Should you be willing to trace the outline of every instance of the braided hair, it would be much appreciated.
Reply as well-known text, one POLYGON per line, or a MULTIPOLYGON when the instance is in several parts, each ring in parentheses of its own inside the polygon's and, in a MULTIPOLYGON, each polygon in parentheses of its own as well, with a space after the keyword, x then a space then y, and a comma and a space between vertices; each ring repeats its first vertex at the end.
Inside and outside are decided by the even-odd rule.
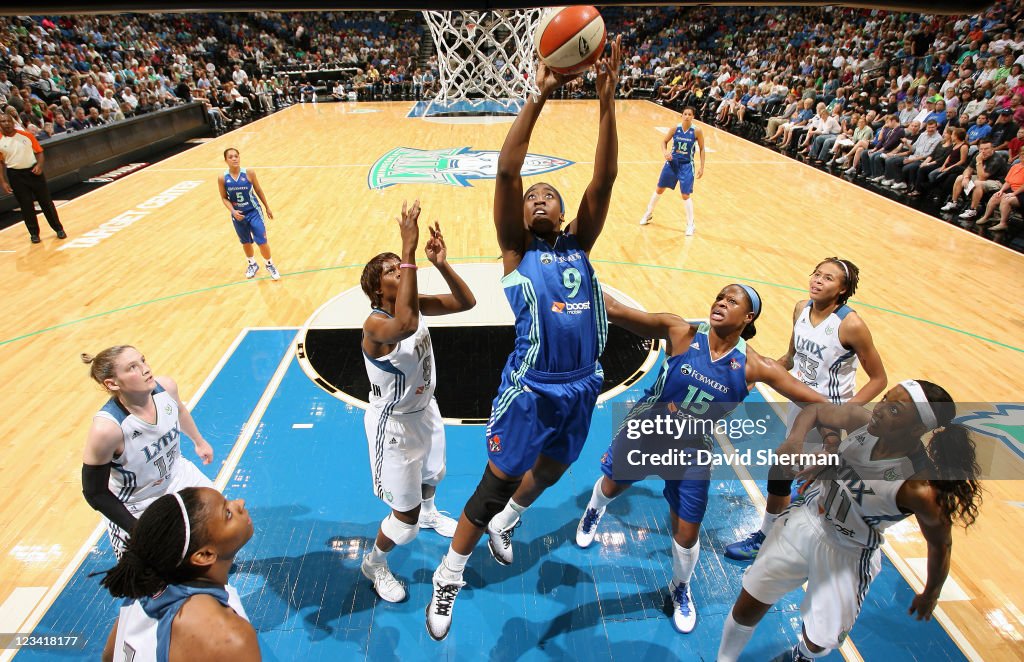
POLYGON ((844 275, 844 281, 845 291, 840 294, 837 298, 837 306, 843 306, 855 293, 859 283, 859 268, 850 261, 833 256, 826 258, 817 264, 814 271, 816 271, 824 264, 834 264, 840 268, 844 275))
POLYGON ((203 569, 192 565, 188 560, 193 553, 208 542, 206 527, 207 516, 201 496, 201 488, 185 488, 178 493, 188 514, 191 534, 188 548, 183 557, 182 552, 186 536, 186 530, 181 509, 174 494, 167 494, 157 499, 145 510, 133 530, 125 551, 115 567, 105 571, 101 584, 115 598, 139 598, 156 594, 169 585, 190 581, 202 574, 203 569))

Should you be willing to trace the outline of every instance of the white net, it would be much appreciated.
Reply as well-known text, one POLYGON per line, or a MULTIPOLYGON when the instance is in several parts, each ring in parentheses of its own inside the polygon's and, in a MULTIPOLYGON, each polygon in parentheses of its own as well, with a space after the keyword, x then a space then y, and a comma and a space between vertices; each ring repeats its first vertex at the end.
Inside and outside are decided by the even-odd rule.
POLYGON ((425 116, 469 112, 516 113, 527 95, 539 93, 535 80, 535 61, 534 32, 544 9, 518 9, 481 11, 423 11, 438 52, 439 85, 437 93, 424 112, 425 116))

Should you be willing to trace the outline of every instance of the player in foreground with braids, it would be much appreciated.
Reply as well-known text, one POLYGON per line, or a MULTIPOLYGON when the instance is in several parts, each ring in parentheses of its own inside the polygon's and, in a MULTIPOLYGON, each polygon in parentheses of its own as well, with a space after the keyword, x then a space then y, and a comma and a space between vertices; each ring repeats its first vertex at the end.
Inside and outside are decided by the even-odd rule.
POLYGON ((180 492, 161 496, 143 513, 118 564, 106 573, 101 583, 114 597, 126 598, 105 646, 102 659, 106 662, 129 662, 133 660, 188 661, 257 661, 261 659, 255 630, 249 622, 235 589, 227 584, 228 573, 237 553, 253 535, 253 523, 241 499, 228 501, 216 490, 208 488, 186 488, 180 492))
POLYGON ((923 591, 914 598, 908 610, 919 619, 930 619, 949 571, 954 520, 969 527, 977 518, 982 496, 974 443, 964 426, 952 423, 957 411, 951 397, 943 388, 929 382, 908 380, 891 389, 870 413, 857 405, 810 405, 800 414, 780 453, 800 452, 806 435, 814 424, 849 431, 848 436, 832 450, 841 462, 805 485, 805 500, 793 504, 773 527, 753 565, 744 575, 741 592, 725 622, 717 662, 737 661, 758 623, 775 602, 807 581, 806 595, 801 605, 803 635, 791 653, 795 662, 822 657, 841 644, 854 625, 872 580, 879 573, 883 530, 913 514, 927 543, 927 580, 923 591), (920 439, 927 431, 932 433, 927 445, 920 439))

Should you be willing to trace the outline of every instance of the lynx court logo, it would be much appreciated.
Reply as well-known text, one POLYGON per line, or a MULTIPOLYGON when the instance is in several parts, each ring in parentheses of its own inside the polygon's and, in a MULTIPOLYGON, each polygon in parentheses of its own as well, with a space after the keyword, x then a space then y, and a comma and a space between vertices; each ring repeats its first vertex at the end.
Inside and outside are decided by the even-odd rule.
MULTIPOLYGON (((368 188, 378 190, 398 184, 438 184, 463 187, 472 187, 471 180, 496 179, 498 152, 473 150, 469 147, 462 147, 437 150, 423 150, 400 147, 392 150, 378 159, 370 169, 368 176, 368 188)), ((527 154, 521 172, 522 176, 534 176, 551 172, 573 165, 573 161, 543 155, 527 154)))
POLYGON ((962 424, 971 430, 997 439, 1011 449, 1019 458, 1024 459, 1024 405, 1018 404, 997 403, 993 405, 996 411, 976 411, 957 417, 954 422, 962 424))

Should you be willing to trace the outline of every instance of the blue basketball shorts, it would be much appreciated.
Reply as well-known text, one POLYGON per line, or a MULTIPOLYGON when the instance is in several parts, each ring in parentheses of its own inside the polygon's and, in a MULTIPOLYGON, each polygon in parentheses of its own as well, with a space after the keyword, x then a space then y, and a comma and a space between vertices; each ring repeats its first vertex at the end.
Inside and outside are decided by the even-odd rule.
POLYGON ((573 463, 580 454, 588 435, 595 405, 603 383, 603 371, 599 364, 569 373, 550 373, 528 370, 520 377, 513 368, 510 358, 503 371, 498 396, 494 399, 486 433, 488 457, 501 471, 510 476, 521 476, 531 469, 541 454, 566 465, 573 463))
POLYGON ((657 187, 675 189, 678 182, 681 194, 691 194, 693 190, 695 174, 693 162, 680 162, 673 160, 665 163, 658 181, 657 187))
MULTIPOLYGON (((697 459, 697 448, 693 448, 684 456, 688 461, 687 466, 679 469, 684 472, 679 480, 665 480, 663 495, 671 510, 676 516, 685 521, 697 524, 702 522, 707 507, 710 484, 711 466, 698 464, 697 459)), ((631 485, 638 481, 617 479, 614 474, 614 456, 618 445, 634 443, 627 439, 624 427, 618 433, 601 459, 601 469, 603 474, 620 485, 631 485)))
POLYGON ((260 210, 252 210, 245 214, 243 221, 236 220, 232 216, 232 222, 237 235, 242 244, 247 244, 254 243, 258 245, 263 245, 267 243, 267 238, 264 220, 260 210))

